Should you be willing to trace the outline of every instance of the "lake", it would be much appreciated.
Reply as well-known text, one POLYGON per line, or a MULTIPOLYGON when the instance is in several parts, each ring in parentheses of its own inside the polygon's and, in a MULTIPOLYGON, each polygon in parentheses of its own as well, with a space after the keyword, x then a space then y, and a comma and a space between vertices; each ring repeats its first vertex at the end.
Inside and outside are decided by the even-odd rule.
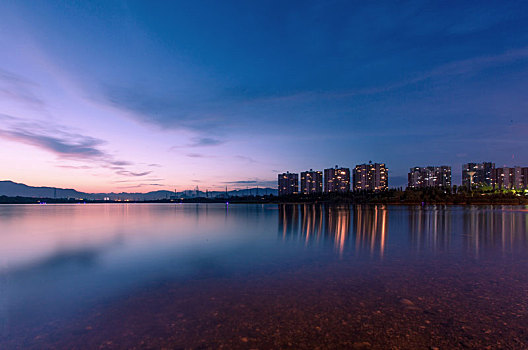
POLYGON ((263 349, 278 348, 306 349, 319 348, 367 349, 452 348, 528 348, 528 206, 411 206, 357 205, 129 204, 73 204, 69 205, 0 205, 0 349, 187 348, 263 349))

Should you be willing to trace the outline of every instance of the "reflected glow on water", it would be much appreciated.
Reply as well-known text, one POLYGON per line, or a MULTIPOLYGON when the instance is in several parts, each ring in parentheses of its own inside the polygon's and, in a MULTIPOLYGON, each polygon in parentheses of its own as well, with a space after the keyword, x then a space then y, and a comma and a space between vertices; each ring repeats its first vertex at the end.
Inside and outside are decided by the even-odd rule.
POLYGON ((316 263, 322 266, 330 263, 350 267, 360 264, 377 264, 379 270, 396 262, 416 265, 415 259, 435 259, 449 263, 462 262, 468 258, 476 260, 526 257, 528 249, 528 213, 526 207, 498 206, 459 207, 453 206, 410 207, 377 205, 321 205, 307 204, 285 205, 157 204, 107 204, 103 205, 0 205, 0 330, 5 338, 18 328, 37 326, 81 314, 92 307, 124 295, 130 295, 152 284, 223 278, 236 280, 246 276, 273 275, 285 269, 294 269, 316 263))
POLYGON ((388 232, 388 215, 386 206, 326 206, 310 204, 302 205, 279 205, 279 233, 283 239, 297 237, 307 245, 310 243, 319 244, 330 240, 339 256, 343 255, 352 238, 354 242, 356 252, 366 251, 372 254, 377 251, 382 257, 388 232))

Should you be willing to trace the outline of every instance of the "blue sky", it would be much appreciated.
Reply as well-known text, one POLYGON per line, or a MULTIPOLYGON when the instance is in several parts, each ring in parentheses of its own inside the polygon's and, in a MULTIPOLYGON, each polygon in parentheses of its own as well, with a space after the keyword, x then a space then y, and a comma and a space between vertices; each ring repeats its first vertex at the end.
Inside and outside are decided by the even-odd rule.
POLYGON ((408 168, 419 165, 453 165, 454 183, 459 182, 461 164, 470 161, 493 161, 500 165, 528 165, 528 2, 448 1, 444 2, 262 1, 219 2, 105 1, 4 1, 0 3, 0 129, 0 146, 5 150, 0 157, 4 178, 36 185, 68 186, 84 190, 146 191, 156 189, 214 188, 274 184, 277 172, 327 168, 337 164, 348 167, 371 160, 388 164, 391 186, 404 185, 408 168))

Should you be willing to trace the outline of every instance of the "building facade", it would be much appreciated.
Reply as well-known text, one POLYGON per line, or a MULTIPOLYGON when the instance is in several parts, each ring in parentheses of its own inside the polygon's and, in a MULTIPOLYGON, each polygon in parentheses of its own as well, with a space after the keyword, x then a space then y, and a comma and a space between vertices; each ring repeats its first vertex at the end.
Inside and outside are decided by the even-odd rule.
POLYGON ((425 188, 432 187, 443 188, 447 188, 451 187, 451 166, 429 166, 427 167, 417 167, 411 168, 408 177, 408 188, 425 188))
POLYGON ((329 168, 324 170, 324 193, 337 192, 350 192, 350 168, 339 168, 336 164, 335 168, 329 168))
POLYGON ((517 166, 515 167, 509 167, 495 168, 492 173, 492 185, 494 189, 528 189, 528 167, 521 167, 517 166))
POLYGON ((317 194, 323 192, 323 175, 321 171, 315 171, 311 169, 309 171, 301 172, 301 194, 317 194))
POLYGON ((370 190, 377 191, 384 190, 388 189, 388 171, 384 163, 374 163, 370 162, 367 164, 356 165, 356 166, 353 172, 353 190, 370 190))
POLYGON ((489 162, 484 162, 482 163, 471 163, 463 164, 462 169, 462 185, 469 188, 475 187, 492 186, 492 182, 493 171, 495 168, 495 163, 489 162))
POLYGON ((297 194, 299 193, 298 189, 298 185, 299 181, 298 174, 286 172, 278 175, 278 196, 287 195, 297 194))

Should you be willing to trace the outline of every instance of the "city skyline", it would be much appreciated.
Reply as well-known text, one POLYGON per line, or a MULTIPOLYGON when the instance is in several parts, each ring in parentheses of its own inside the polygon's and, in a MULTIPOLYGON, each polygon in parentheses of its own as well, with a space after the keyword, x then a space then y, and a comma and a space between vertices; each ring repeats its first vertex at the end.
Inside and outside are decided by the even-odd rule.
POLYGON ((389 186, 390 182, 389 170, 384 163, 373 163, 369 160, 369 163, 357 164, 354 168, 342 167, 325 168, 324 171, 316 170, 302 171, 299 178, 299 173, 288 171, 278 175, 278 195, 319 194, 332 192, 369 191, 383 191, 389 188, 406 188, 415 189, 434 188, 449 189, 455 186, 459 186, 469 189, 491 189, 495 190, 512 189, 528 189, 528 166, 496 167, 494 162, 468 163, 462 165, 460 174, 462 182, 458 184, 453 183, 452 167, 448 165, 432 165, 411 167, 407 175, 407 184, 403 186, 389 186))
MULTIPOLYGON (((449 168, 449 186, 469 186, 469 180, 468 171, 475 169, 471 184, 479 186, 483 185, 500 188, 504 185, 498 183, 498 178, 506 171, 510 171, 513 183, 528 183, 528 167, 523 165, 507 166, 507 165, 495 167, 495 162, 473 162, 462 164, 460 172, 453 171, 450 165, 434 166, 436 165, 417 166, 410 168, 405 183, 393 184, 389 179, 388 169, 384 163, 370 163, 357 164, 353 167, 339 167, 339 170, 345 170, 349 177, 346 181, 351 190, 370 189, 357 186, 355 175, 359 167, 376 167, 373 175, 376 179, 371 180, 378 189, 417 187, 436 187, 436 185, 414 186, 409 186, 411 173, 418 171, 434 171, 438 168, 449 168), (483 175, 481 166, 490 166, 483 175), (458 182, 452 180, 459 178, 458 182)), ((242 191, 260 189, 277 189, 277 179, 266 181, 241 181, 225 182, 221 185, 203 186, 196 184, 191 187, 170 188, 166 187, 157 188, 150 191, 133 190, 129 191, 118 191, 110 189, 108 193, 146 193, 159 191, 172 192, 189 192, 200 191, 205 193, 209 191, 219 192, 232 191, 242 191)), ((297 176, 296 190, 284 194, 296 194, 321 193, 325 192, 322 187, 325 182, 322 170, 310 170, 298 171, 287 171, 278 174, 279 181, 284 175, 297 176), (307 174, 318 176, 316 180, 307 180, 314 185, 304 184, 304 186, 321 186, 320 192, 313 188, 309 191, 304 191, 303 182, 303 177, 307 174)), ((45 186, 41 184, 32 184, 22 183, 9 179, 0 179, 0 181, 18 183, 39 188, 49 187, 64 190, 77 190, 78 187, 45 186)), ((338 170, 338 166, 323 169, 326 170, 338 170)), ((429 177, 428 173, 420 176, 429 177)), ((103 193, 94 191, 90 193, 103 193)))
POLYGON ((1 180, 10 180, 36 186, 72 188, 87 192, 178 190, 201 188, 220 191, 225 188, 276 187, 277 175, 287 170, 299 173, 311 168, 321 170, 337 164, 347 167, 381 158, 390 170, 390 187, 405 186, 410 165, 447 164, 453 168, 452 184, 463 184, 460 170, 465 163, 493 160, 497 168, 528 165, 526 136, 528 132, 527 103, 524 94, 528 87, 528 4, 524 2, 437 3, 349 2, 185 3, 113 2, 101 1, 80 3, 9 1, 0 3, 0 46, 6 54, 0 56, 0 148, 1 180))

